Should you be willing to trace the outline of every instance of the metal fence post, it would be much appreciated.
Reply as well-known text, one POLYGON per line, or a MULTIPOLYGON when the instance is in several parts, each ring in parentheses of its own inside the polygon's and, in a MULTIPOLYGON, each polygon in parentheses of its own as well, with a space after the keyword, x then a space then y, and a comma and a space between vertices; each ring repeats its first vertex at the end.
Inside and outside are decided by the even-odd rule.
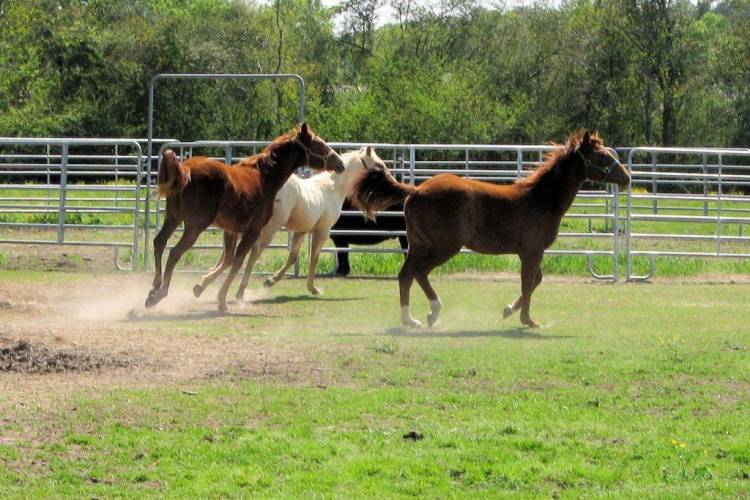
POLYGON ((619 249, 620 247, 618 230, 619 232, 619 186, 615 186, 613 189, 613 200, 612 204, 613 212, 612 226, 613 234, 613 281, 617 282, 619 278, 619 249))
POLYGON ((723 188, 722 179, 723 161, 723 157, 720 152, 718 155, 718 182, 717 211, 716 240, 716 251, 717 257, 721 252, 722 219, 722 202, 723 188))
POLYGON ((65 236, 66 203, 67 191, 67 174, 68 152, 68 145, 66 144, 62 146, 61 161, 61 170, 59 188, 59 199, 58 222, 58 243, 63 243, 65 236))
MULTIPOLYGON (((143 163, 143 156, 141 146, 136 141, 134 145, 137 156, 136 165, 136 179, 135 190, 134 213, 134 237, 132 257, 133 260, 132 265, 133 272, 138 269, 138 263, 139 253, 138 249, 139 241, 139 237, 138 230, 139 226, 140 204, 140 194, 142 177, 143 163)), ((144 259, 147 252, 144 247, 144 259)))
POLYGON ((630 281, 632 274, 632 243, 631 239, 632 223, 632 186, 633 158, 636 150, 635 148, 630 151, 627 164, 629 172, 631 175, 631 183, 627 186, 626 207, 625 236, 626 236, 626 273, 625 280, 630 281))
MULTIPOLYGON (((702 157, 703 189, 703 195, 705 199, 708 195, 708 177, 707 158, 707 154, 703 152, 702 157)), ((704 216, 708 216, 708 200, 704 199, 703 206, 703 212, 704 216)))
POLYGON ((415 186, 415 167, 416 155, 415 148, 412 144, 409 148, 409 152, 410 174, 410 183, 415 186))
POLYGON ((652 200, 652 213, 657 215, 658 209, 658 204, 656 196, 658 190, 658 186, 656 176, 656 155, 653 151, 651 154, 652 178, 652 194, 654 197, 652 200))

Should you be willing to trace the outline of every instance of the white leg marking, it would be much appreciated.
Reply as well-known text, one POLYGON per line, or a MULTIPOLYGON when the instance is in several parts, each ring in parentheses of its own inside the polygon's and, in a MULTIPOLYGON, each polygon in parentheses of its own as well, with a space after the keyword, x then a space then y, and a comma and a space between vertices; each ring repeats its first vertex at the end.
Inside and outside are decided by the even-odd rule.
POLYGON ((403 325, 408 327, 421 328, 422 326, 421 322, 413 318, 410 314, 410 309, 408 305, 406 306, 402 306, 401 311, 401 320, 403 325))
POLYGON ((442 303, 438 297, 434 300, 430 301, 431 312, 428 314, 427 319, 428 327, 432 327, 438 319, 442 305, 442 303))

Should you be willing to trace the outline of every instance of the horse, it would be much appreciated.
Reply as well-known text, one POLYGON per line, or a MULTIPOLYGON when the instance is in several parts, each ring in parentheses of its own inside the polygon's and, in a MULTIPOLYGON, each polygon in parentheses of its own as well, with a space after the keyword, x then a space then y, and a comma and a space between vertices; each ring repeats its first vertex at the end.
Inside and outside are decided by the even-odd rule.
POLYGON ((521 324, 532 328, 540 326, 530 316, 531 295, 542 280, 541 262, 545 250, 556 240, 562 217, 571 205, 584 180, 612 183, 627 187, 631 177, 611 149, 605 147, 601 138, 595 133, 579 131, 570 135, 565 145, 559 145, 546 156, 544 163, 529 176, 508 185, 497 185, 463 178, 449 174, 440 174, 417 186, 400 183, 383 167, 368 169, 354 183, 352 197, 353 203, 368 214, 405 199, 405 216, 409 249, 399 276, 401 319, 403 326, 420 328, 422 324, 411 316, 409 308, 410 290, 415 278, 430 301, 430 312, 427 317, 427 324, 430 328, 438 320, 442 302, 428 280, 430 271, 458 253, 462 246, 483 254, 518 254, 521 261, 521 296, 503 309, 503 319, 521 309, 521 324))
POLYGON ((166 198, 165 220, 161 229, 154 239, 155 275, 153 286, 145 302, 147 308, 154 306, 167 295, 174 268, 184 253, 193 246, 199 235, 213 223, 228 233, 242 235, 239 244, 223 259, 222 268, 232 266, 218 294, 219 311, 227 312, 226 297, 229 286, 241 267, 246 255, 271 217, 276 194, 297 168, 306 165, 314 169, 344 172, 342 158, 304 123, 293 131, 277 138, 260 153, 246 158, 233 166, 201 156, 193 157, 183 162, 172 150, 165 150, 158 178, 158 193, 166 198), (179 241, 170 251, 165 271, 162 278, 162 255, 169 238, 182 221, 185 230, 179 241))
MULTIPOLYGON (((343 214, 334 225, 332 230, 354 230, 405 231, 406 227, 403 215, 391 216, 382 216, 374 220, 364 218, 358 215, 351 215, 343 214)), ((337 248, 349 248, 349 244, 364 245, 374 245, 392 238, 398 238, 401 249, 406 250, 408 245, 406 236, 402 235, 397 236, 358 234, 332 234, 331 238, 337 248)), ((350 273, 349 252, 335 252, 337 263, 335 274, 341 276, 346 276, 350 273)), ((402 212, 404 208, 403 203, 398 203, 384 209, 386 211, 402 212)), ((342 211, 349 211, 356 208, 347 200, 342 207, 342 211)))
MULTIPOLYGON (((348 195, 355 175, 366 168, 384 164, 371 147, 341 154, 344 165, 343 173, 324 172, 303 180, 293 173, 276 196, 272 216, 263 229, 260 237, 252 248, 243 277, 236 295, 237 299, 242 299, 256 261, 271 242, 276 232, 283 226, 293 233, 291 246, 286 263, 271 277, 266 280, 264 285, 269 288, 282 279, 288 268, 296 262, 302 242, 307 234, 312 234, 312 245, 309 257, 309 265, 307 287, 312 294, 317 295, 321 293, 314 283, 316 267, 321 248, 329 236, 332 227, 339 217, 344 200, 348 195)), ((197 298, 203 291, 221 272, 226 253, 236 245, 237 234, 224 235, 226 244, 224 253, 215 267, 203 277, 201 283, 195 285, 193 292, 197 298)))

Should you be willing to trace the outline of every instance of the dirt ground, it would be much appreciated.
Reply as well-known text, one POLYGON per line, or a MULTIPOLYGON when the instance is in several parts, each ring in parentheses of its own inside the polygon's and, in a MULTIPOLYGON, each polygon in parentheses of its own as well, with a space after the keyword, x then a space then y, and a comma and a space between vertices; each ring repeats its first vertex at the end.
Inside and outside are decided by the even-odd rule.
MULTIPOLYGON (((142 305, 149 287, 149 275, 121 273, 97 276, 93 273, 88 277, 57 283, 33 280, 24 284, 17 280, 0 282, 0 403, 15 405, 30 401, 41 404, 82 389, 169 386, 189 391, 191 383, 209 379, 226 378, 282 379, 288 383, 322 384, 320 358, 307 359, 308 354, 279 340, 245 339, 238 335, 222 336, 185 333, 181 324, 196 318, 210 318, 218 315, 213 296, 197 301, 186 286, 173 287, 168 303, 146 312, 142 305)), ((273 305, 248 302, 233 304, 232 313, 236 315, 274 316, 273 305)), ((177 280, 193 282, 193 276, 182 276, 177 280)))

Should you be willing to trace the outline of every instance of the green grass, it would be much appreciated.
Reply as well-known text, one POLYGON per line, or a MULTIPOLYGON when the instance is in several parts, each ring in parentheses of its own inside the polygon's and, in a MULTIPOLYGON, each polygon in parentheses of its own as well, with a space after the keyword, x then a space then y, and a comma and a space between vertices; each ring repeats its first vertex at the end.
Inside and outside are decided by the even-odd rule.
MULTIPOLYGON (((458 280, 440 276, 433 281, 445 304, 439 327, 432 333, 400 330, 396 281, 320 279, 325 296, 305 301, 304 282, 290 279, 273 289, 279 300, 266 304, 274 314, 267 318, 232 316, 189 321, 143 321, 134 326, 157 335, 165 331, 223 339, 252 339, 269 351, 283 344, 316 367, 293 378, 249 376, 187 383, 189 395, 179 387, 102 391, 57 404, 52 410, 4 406, 4 427, 22 426, 35 439, 0 446, 0 488, 5 495, 29 497, 208 496, 406 496, 495 498, 502 495, 585 497, 597 496, 673 498, 746 495, 750 484, 750 341, 747 336, 749 285, 543 283, 534 296, 532 316, 542 323, 541 331, 518 329, 518 318, 500 321, 500 310, 518 294, 518 282, 458 280), (415 442, 401 437, 412 430, 425 436, 415 442)), ((413 291, 414 314, 423 318, 427 305, 416 285, 413 291)), ((2 280, 23 282, 25 273, 1 273, 2 280)), ((278 369, 294 371, 294 360, 278 369)))

